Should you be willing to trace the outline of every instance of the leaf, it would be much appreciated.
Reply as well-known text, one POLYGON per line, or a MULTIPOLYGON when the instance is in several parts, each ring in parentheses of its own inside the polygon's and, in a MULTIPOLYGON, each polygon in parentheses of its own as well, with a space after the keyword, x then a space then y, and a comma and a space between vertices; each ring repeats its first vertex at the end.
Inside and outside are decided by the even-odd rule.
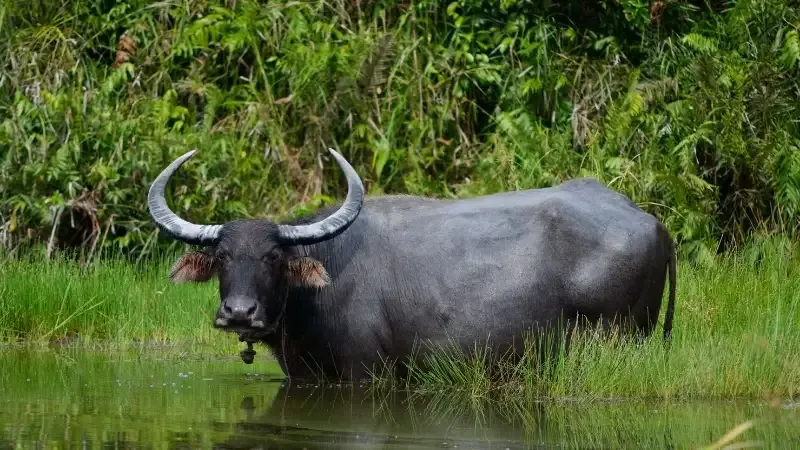
POLYGON ((365 92, 372 93, 383 83, 385 82, 384 73, 391 57, 392 43, 392 38, 391 34, 386 34, 380 38, 377 44, 369 62, 364 66, 359 83, 362 88, 365 92))
POLYGON ((525 81, 522 85, 520 90, 523 95, 532 94, 540 91, 543 87, 542 82, 539 78, 532 78, 525 81))
POLYGON ((712 38, 693 32, 694 33, 689 33, 682 38, 681 41, 698 51, 705 53, 709 53, 716 52, 718 49, 717 41, 712 38))
POLYGON ((628 114, 632 117, 639 116, 642 112, 644 108, 645 104, 644 100, 642 96, 639 92, 634 91, 629 93, 626 99, 626 105, 628 110, 628 114))
POLYGON ((793 70, 796 66, 800 65, 800 36, 797 29, 793 29, 786 34, 781 51, 780 62, 786 70, 793 70))
POLYGON ((391 153, 387 143, 385 139, 381 138, 379 141, 377 146, 373 155, 373 166, 375 170, 376 176, 380 179, 382 173, 385 166, 389 159, 391 153))

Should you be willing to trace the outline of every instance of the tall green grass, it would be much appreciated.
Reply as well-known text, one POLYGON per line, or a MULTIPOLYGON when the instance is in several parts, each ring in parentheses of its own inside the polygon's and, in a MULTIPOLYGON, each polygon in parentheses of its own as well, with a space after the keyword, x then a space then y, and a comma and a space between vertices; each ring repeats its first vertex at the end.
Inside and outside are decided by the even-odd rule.
MULTIPOLYGON (((472 397, 507 396, 604 398, 623 397, 689 398, 708 397, 746 397, 791 398, 800 395, 800 245, 787 237, 757 238, 741 250, 696 263, 679 263, 675 322, 671 347, 664 346, 659 328, 652 338, 640 343, 596 336, 590 331, 576 337, 567 353, 542 363, 532 351, 515 366, 501 362, 494 366, 450 352, 438 352, 422 366, 412 368, 409 380, 395 380, 376 369, 376 386, 399 386, 418 390, 459 391, 472 397)), ((207 345, 212 353, 233 355, 241 348, 235 337, 212 329, 211 322, 218 300, 216 282, 200 285, 172 285, 167 278, 172 258, 161 259, 154 263, 129 263, 113 259, 84 268, 64 260, 47 261, 34 258, 12 260, 0 265, 0 340, 32 345, 72 344, 90 346, 196 346, 201 353, 207 345)))
POLYGON ((151 262, 128 262, 122 259, 109 259, 84 268, 66 259, 47 260, 38 256, 29 259, 9 260, 0 265, 0 339, 8 343, 20 342, 26 344, 59 344, 159 346, 169 344, 224 345, 237 342, 231 335, 224 336, 210 327, 218 300, 216 288, 210 284, 177 286, 168 280, 171 259, 156 259, 151 262))

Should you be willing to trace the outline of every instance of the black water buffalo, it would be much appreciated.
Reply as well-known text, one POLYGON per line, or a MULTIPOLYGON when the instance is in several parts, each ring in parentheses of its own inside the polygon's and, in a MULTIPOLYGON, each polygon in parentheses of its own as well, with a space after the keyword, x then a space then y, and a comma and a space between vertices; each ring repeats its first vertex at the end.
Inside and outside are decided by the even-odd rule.
POLYGON ((197 225, 181 219, 168 208, 164 192, 170 177, 195 151, 188 152, 171 163, 152 183, 148 199, 150 213, 157 225, 174 239, 207 248, 185 254, 173 265, 172 280, 203 282, 218 274, 220 302, 213 326, 239 334, 242 340, 265 343, 274 353, 287 376, 300 379, 321 374, 340 379, 364 378, 376 364, 404 359, 420 349, 419 343, 454 344, 469 353, 477 343, 493 349, 517 349, 523 335, 534 329, 552 329, 579 317, 605 326, 624 323, 639 334, 650 335, 658 319, 667 272, 671 280, 663 336, 670 339, 675 293, 675 249, 667 230, 656 218, 637 207, 630 199, 592 179, 571 180, 554 187, 503 193, 466 199, 444 200, 406 196, 384 196, 365 199, 362 181, 348 162, 334 150, 329 150, 346 176, 349 194, 340 206, 320 210, 311 216, 281 224, 266 220, 239 220, 220 225, 197 225))

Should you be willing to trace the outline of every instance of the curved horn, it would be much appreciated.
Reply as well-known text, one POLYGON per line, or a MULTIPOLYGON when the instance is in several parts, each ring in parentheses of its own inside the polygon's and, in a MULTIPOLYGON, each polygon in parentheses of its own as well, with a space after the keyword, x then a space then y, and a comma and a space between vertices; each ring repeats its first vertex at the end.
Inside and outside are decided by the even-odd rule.
POLYGON ((348 193, 344 202, 336 212, 321 221, 306 225, 278 225, 279 237, 283 242, 292 245, 309 245, 335 237, 348 228, 358 216, 363 205, 364 189, 361 179, 347 160, 334 150, 329 148, 328 150, 333 156, 345 175, 348 185, 348 193))
POLYGON ((150 214, 158 227, 175 239, 189 244, 204 245, 212 244, 217 241, 222 225, 199 225, 188 222, 182 219, 168 208, 165 197, 165 187, 171 177, 183 163, 194 155, 197 150, 191 150, 175 160, 158 175, 151 185, 148 194, 148 205, 150 214))

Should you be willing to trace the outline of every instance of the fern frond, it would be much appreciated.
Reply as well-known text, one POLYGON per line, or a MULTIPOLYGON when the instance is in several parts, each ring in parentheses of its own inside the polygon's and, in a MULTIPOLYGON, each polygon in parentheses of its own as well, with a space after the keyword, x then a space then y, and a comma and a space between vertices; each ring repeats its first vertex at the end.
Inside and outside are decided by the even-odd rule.
POLYGON ((712 53, 718 51, 718 45, 715 39, 693 32, 694 33, 689 33, 682 38, 681 41, 696 50, 702 53, 712 53))
POLYGON ((781 51, 780 61, 786 70, 792 70, 796 67, 800 66, 800 35, 797 29, 787 32, 784 40, 781 51))
POLYGON ((370 59, 365 65, 358 83, 364 93, 373 93, 379 85, 385 82, 385 70, 389 63, 392 52, 392 45, 393 39, 391 34, 386 34, 380 38, 370 59))
POLYGON ((787 151, 779 156, 776 166, 774 170, 775 176, 773 184, 776 194, 776 199, 779 207, 787 213, 789 217, 796 218, 800 211, 800 145, 790 146, 787 151))
POLYGON ((642 95, 638 91, 633 91, 628 94, 625 100, 626 113, 632 117, 635 117, 641 114, 645 107, 645 101, 642 95))

